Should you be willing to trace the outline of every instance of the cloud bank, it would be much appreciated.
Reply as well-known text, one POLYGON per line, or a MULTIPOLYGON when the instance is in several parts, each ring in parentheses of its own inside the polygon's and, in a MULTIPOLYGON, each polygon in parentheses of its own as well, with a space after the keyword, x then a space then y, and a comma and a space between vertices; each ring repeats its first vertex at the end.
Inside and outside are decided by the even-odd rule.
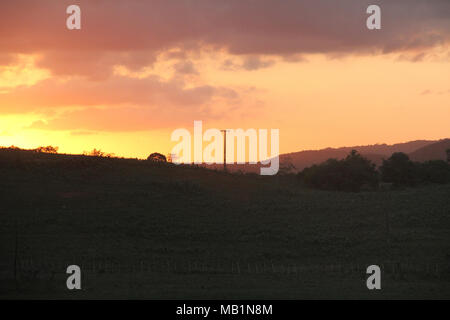
MULTIPOLYGON (((38 55, 37 67, 50 70, 53 77, 30 87, 18 87, 0 95, 0 113, 22 113, 74 106, 85 106, 85 111, 73 111, 59 122, 72 127, 84 117, 102 119, 98 128, 107 130, 118 129, 147 128, 140 119, 148 119, 148 111, 163 107, 166 114, 160 120, 176 119, 185 112, 205 110, 207 106, 218 99, 224 103, 236 101, 241 93, 229 88, 220 88, 207 84, 191 86, 177 80, 164 81, 154 75, 143 79, 136 79, 114 75, 114 66, 121 65, 131 70, 139 70, 155 63, 161 54, 176 49, 170 58, 178 61, 172 65, 177 74, 184 76, 199 76, 196 65, 185 59, 186 54, 204 50, 223 51, 232 56, 242 57, 242 64, 224 64, 223 68, 251 71, 272 66, 275 62, 260 56, 280 57, 288 61, 293 61, 306 54, 321 54, 336 56, 396 53, 402 56, 412 53, 415 59, 423 59, 426 50, 450 44, 450 1, 446 0, 281 0, 153 0, 149 1, 133 0, 16 0, 0 2, 0 65, 15 64, 17 54, 38 55), (82 30, 70 31, 65 28, 65 9, 74 2, 82 8, 82 30), (382 7, 382 31, 371 31, 366 28, 366 9, 372 3, 382 7), (106 124, 126 116, 133 119, 126 125, 118 125, 114 128, 106 124), (108 116, 102 114, 105 106, 115 108, 108 116)), ((58 124, 41 122, 34 126, 63 128, 58 124)), ((83 129, 94 129, 95 125, 85 125, 83 129)))

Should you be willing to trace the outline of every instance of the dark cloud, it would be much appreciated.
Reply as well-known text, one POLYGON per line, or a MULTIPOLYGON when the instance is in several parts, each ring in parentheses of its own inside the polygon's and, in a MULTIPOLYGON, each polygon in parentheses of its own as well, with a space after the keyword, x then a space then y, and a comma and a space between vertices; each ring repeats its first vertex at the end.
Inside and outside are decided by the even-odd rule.
POLYGON ((260 58, 261 57, 255 56, 250 56, 245 59, 242 66, 245 70, 249 70, 249 71, 253 70, 257 70, 262 68, 266 68, 272 66, 275 62, 271 60, 267 60, 265 61, 260 58))
POLYGON ((123 64, 134 69, 153 63, 157 54, 171 48, 183 48, 177 54, 182 57, 183 51, 197 49, 203 46, 226 50, 235 55, 276 55, 288 57, 310 53, 339 54, 365 54, 416 51, 419 59, 422 51, 438 45, 448 45, 450 37, 450 0, 338 0, 188 0, 184 1, 166 0, 143 1, 139 0, 80 0, 75 2, 82 8, 82 30, 68 31, 65 27, 65 8, 75 1, 69 0, 16 0, 0 2, 0 53, 39 53, 43 56, 39 64, 58 74, 81 74, 101 79, 107 76, 114 64, 123 64), (369 4, 379 4, 382 8, 382 31, 370 31, 365 28, 366 10, 369 4))
POLYGON ((36 66, 51 69, 54 75, 59 76, 77 75, 86 76, 93 80, 103 80, 110 76, 114 65, 125 65, 132 71, 137 71, 144 66, 152 65, 156 60, 156 56, 150 52, 136 51, 138 52, 107 52, 85 51, 48 51, 37 60, 36 66))
POLYGON ((222 69, 230 71, 241 70, 253 71, 269 67, 275 64, 275 61, 272 59, 264 59, 258 56, 251 55, 249 56, 245 56, 242 60, 242 62, 236 62, 231 59, 226 59, 222 64, 222 69))
POLYGON ((184 75, 194 75, 199 74, 194 64, 190 61, 180 61, 174 65, 174 70, 175 68, 176 73, 184 75))

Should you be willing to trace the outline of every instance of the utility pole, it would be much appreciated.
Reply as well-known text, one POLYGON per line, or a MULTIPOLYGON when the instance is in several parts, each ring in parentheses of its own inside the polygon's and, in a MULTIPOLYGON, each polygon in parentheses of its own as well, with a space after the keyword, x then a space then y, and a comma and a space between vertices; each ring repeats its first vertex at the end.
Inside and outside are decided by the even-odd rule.
POLYGON ((227 130, 222 130, 220 131, 224 133, 224 157, 223 164, 224 172, 228 171, 227 170, 226 165, 226 136, 227 130))

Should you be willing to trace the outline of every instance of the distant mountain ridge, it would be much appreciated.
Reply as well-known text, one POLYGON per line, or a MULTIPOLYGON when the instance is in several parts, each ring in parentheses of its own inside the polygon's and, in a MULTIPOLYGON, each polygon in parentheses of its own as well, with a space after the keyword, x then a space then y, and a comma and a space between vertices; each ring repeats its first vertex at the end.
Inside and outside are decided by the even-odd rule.
MULTIPOLYGON (((280 155, 280 165, 279 163, 280 172, 289 173, 295 173, 313 165, 321 163, 331 158, 340 159, 344 158, 353 150, 357 150, 358 152, 378 166, 382 164, 383 159, 388 159, 394 152, 402 152, 408 154, 412 161, 422 162, 432 160, 447 160, 447 154, 446 150, 450 150, 450 138, 438 140, 418 140, 390 145, 386 144, 381 144, 335 148, 328 148, 317 150, 307 150, 280 155)), ((227 164, 227 168, 231 172, 255 173, 260 174, 261 163, 256 164, 227 164)), ((223 170, 223 164, 211 164, 213 165, 202 164, 201 167, 205 167, 209 169, 223 170)), ((35 154, 37 150, 21 150, 17 148, 16 152, 35 154)), ((56 156, 87 157, 83 155, 59 155, 56 156)), ((49 157, 54 157, 54 154, 50 154, 38 153, 42 156, 49 157)), ((6 150, 12 148, 1 148, 6 150)))
POLYGON ((408 142, 390 145, 386 144, 379 144, 362 146, 358 146, 335 148, 329 148, 318 150, 308 150, 280 155, 280 163, 290 163, 295 166, 296 170, 299 171, 314 164, 318 164, 331 158, 343 159, 352 150, 356 150, 369 159, 377 165, 381 164, 383 159, 388 157, 395 152, 402 152, 408 154, 412 153, 421 149, 439 142, 439 140, 417 140, 408 142))
POLYGON ((450 149, 450 139, 444 139, 437 142, 423 147, 409 154, 411 160, 421 162, 431 160, 447 160, 446 150, 450 149))
MULTIPOLYGON (((336 148, 328 148, 317 150, 307 150, 280 155, 280 170, 284 170, 290 172, 297 172, 313 165, 321 163, 331 158, 341 159, 347 156, 352 150, 356 150, 378 166, 382 164, 383 159, 390 157, 394 152, 402 152, 408 154, 413 161, 442 160, 446 160, 446 150, 450 148, 450 139, 444 139, 440 140, 418 140, 390 145, 386 144, 380 144, 361 146, 355 146, 336 148)), ((237 171, 259 173, 260 163, 255 165, 245 164, 241 165, 233 164, 226 164, 229 171, 237 171)), ((222 164, 217 164, 213 165, 204 165, 209 168, 220 170, 223 166, 222 164)))

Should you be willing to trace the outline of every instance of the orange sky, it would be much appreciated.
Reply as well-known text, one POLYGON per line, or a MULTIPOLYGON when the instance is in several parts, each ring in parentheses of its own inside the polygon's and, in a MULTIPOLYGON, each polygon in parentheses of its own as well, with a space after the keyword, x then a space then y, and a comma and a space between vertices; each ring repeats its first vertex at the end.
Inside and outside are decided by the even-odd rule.
POLYGON ((143 158, 155 151, 168 154, 174 144, 169 137, 173 130, 183 127, 193 131, 193 120, 202 120, 205 128, 280 128, 280 151, 284 153, 308 149, 380 143, 393 143, 419 139, 437 139, 449 137, 450 101, 450 80, 449 21, 439 15, 450 8, 448 4, 438 1, 422 2, 410 1, 413 22, 406 20, 407 14, 395 6, 384 8, 386 18, 383 28, 375 36, 365 29, 363 4, 352 0, 337 9, 337 16, 319 15, 317 19, 310 18, 321 11, 308 1, 291 1, 303 9, 296 17, 290 15, 289 2, 281 6, 272 1, 262 1, 256 13, 246 1, 227 3, 231 8, 215 8, 217 1, 192 3, 196 11, 183 11, 162 1, 152 2, 160 16, 167 15, 167 19, 150 16, 140 17, 143 4, 132 0, 123 15, 123 1, 112 1, 109 8, 103 0, 93 4, 80 0, 84 20, 81 32, 65 30, 65 1, 57 3, 45 0, 34 10, 43 13, 27 17, 27 7, 36 5, 31 1, 19 0, 15 6, 0 3, 0 145, 32 148, 42 145, 59 146, 60 152, 79 153, 97 148, 123 156, 143 158), (106 24, 112 16, 121 23, 109 29, 106 24), (200 10, 206 10, 200 19, 194 19, 200 10))

